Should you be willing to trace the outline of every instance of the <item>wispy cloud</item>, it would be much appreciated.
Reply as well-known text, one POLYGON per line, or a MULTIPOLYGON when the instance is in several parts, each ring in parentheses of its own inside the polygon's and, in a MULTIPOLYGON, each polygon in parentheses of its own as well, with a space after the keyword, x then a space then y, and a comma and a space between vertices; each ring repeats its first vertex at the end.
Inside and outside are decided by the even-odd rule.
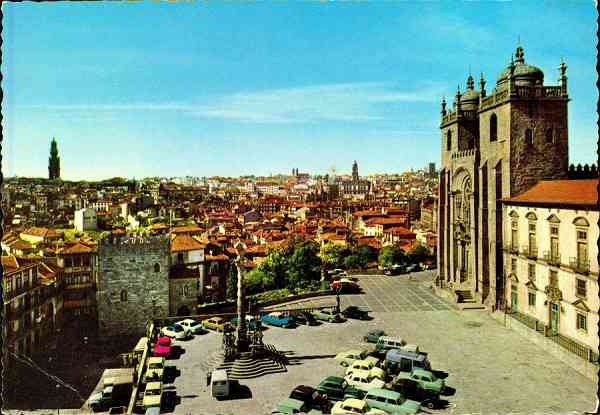
POLYGON ((190 102, 137 103, 121 104, 62 105, 28 106, 28 109, 75 112, 168 111, 182 112, 197 117, 256 123, 305 123, 321 121, 334 121, 363 122, 385 119, 395 104, 410 102, 436 102, 442 94, 443 86, 431 82, 419 84, 416 88, 408 90, 400 88, 392 83, 380 82, 364 82, 360 83, 345 83, 274 89, 261 91, 244 92, 206 97, 190 102))

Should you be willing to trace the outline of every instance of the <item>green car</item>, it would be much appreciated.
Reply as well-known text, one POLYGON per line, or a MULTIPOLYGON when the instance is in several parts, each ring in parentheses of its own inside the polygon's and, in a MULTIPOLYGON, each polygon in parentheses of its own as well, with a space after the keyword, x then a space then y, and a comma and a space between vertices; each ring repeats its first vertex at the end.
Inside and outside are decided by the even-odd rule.
POLYGON ((379 337, 385 336, 387 334, 381 329, 371 329, 362 339, 366 342, 373 343, 377 343, 379 337))
POLYGON ((308 412, 308 408, 306 406, 304 402, 294 399, 288 398, 278 403, 275 409, 272 413, 277 415, 282 414, 295 414, 304 413, 308 412))
POLYGON ((415 401, 404 399, 400 393, 386 389, 376 388, 368 391, 365 400, 371 408, 376 408, 391 414, 410 415, 418 413, 420 409, 420 404, 415 401))
POLYGON ((348 385, 344 378, 335 376, 330 376, 323 379, 316 388, 320 392, 326 394, 329 399, 335 401, 343 400, 349 398, 363 399, 365 392, 350 385, 348 385))
POLYGON ((422 390, 434 396, 439 396, 445 388, 445 381, 436 377, 432 372, 423 369, 415 368, 410 373, 404 372, 400 372, 393 381, 399 383, 403 379, 409 379, 416 382, 422 390))

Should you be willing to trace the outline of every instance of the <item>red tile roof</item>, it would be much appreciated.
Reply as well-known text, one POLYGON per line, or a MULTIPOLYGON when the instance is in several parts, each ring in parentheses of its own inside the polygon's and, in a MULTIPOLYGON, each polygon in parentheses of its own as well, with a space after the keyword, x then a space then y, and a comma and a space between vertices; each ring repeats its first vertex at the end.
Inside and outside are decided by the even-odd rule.
POLYGON ((509 204, 514 203, 543 204, 562 204, 571 205, 592 206, 598 208, 598 179, 588 179, 584 180, 557 180, 541 181, 528 190, 514 197, 506 199, 502 201, 509 204))
POLYGON ((60 255, 61 254, 81 254, 90 253, 94 251, 92 248, 84 244, 79 241, 75 241, 75 242, 59 250, 60 255))
POLYGON ((9 273, 15 271, 19 268, 19 264, 16 257, 14 255, 10 255, 6 256, 3 255, 1 258, 1 263, 3 268, 6 273, 9 273))
POLYGON ((55 229, 39 227, 32 227, 22 232, 23 234, 28 235, 45 238, 54 237, 58 237, 62 235, 64 233, 56 231, 55 229))
POLYGON ((202 244, 188 234, 179 234, 171 241, 171 245, 170 252, 182 252, 186 251, 199 250, 205 247, 202 244))
POLYGON ((416 234, 412 232, 406 228, 399 226, 393 226, 395 227, 391 227, 384 230, 384 233, 389 233, 403 237, 408 239, 412 239, 416 237, 416 234))

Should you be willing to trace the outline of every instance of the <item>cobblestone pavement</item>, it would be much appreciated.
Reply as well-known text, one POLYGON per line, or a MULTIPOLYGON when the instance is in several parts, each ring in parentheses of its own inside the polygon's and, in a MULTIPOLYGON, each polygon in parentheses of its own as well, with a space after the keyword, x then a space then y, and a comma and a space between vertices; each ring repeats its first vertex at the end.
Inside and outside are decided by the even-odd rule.
MULTIPOLYGON (((348 349, 370 347, 360 339, 369 328, 381 327, 391 334, 396 334, 421 347, 428 353, 434 369, 448 373, 447 384, 456 390, 454 396, 448 396, 446 409, 426 410, 430 414, 446 413, 457 414, 480 413, 551 413, 580 412, 594 408, 596 385, 535 345, 492 319, 484 310, 459 311, 450 304, 434 296, 429 287, 431 275, 427 273, 414 274, 410 281, 407 276, 359 276, 365 294, 341 296, 341 305, 360 304, 372 308, 374 321, 349 321, 339 324, 325 323, 316 327, 299 327, 295 329, 270 328, 264 332, 264 340, 287 354, 291 361, 286 372, 241 381, 243 392, 237 399, 218 401, 211 397, 206 382, 206 372, 217 363, 222 335, 212 333, 179 343, 185 351, 179 359, 170 361, 180 372, 171 385, 165 385, 181 402, 173 409, 176 414, 270 414, 274 406, 298 384, 316 385, 325 375, 342 375, 343 369, 337 366, 332 358, 336 353, 348 349)), ((294 303, 296 306, 327 305, 335 304, 335 296, 294 303)))

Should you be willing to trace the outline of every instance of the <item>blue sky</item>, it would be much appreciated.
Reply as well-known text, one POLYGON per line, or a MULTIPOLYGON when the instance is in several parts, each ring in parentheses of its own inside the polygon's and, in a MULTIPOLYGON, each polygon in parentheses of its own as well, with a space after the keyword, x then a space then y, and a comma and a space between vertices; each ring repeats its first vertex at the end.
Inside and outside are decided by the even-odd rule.
POLYGON ((116 176, 194 176, 287 173, 294 167, 313 173, 325 173, 334 166, 339 173, 350 173, 352 160, 358 160, 361 174, 404 171, 440 161, 439 104, 441 96, 453 97, 459 83, 464 90, 469 68, 476 77, 483 70, 488 91, 507 64, 520 36, 527 62, 543 69, 546 84, 557 84, 559 59, 563 56, 568 66, 570 102, 569 107, 570 161, 593 163, 596 156, 596 11, 593 1, 564 2, 407 2, 235 1, 199 0, 195 2, 4 3, 3 82, 3 174, 46 177, 50 137, 58 137, 63 179, 98 179, 116 176))

